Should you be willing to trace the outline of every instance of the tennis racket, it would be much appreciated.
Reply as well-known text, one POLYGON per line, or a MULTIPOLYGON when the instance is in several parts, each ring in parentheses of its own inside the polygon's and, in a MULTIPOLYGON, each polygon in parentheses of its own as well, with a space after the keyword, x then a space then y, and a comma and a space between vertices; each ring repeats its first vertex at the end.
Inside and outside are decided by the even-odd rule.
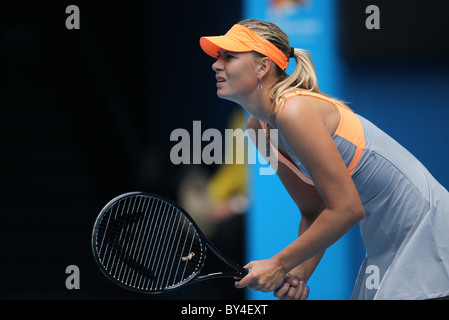
POLYGON ((206 238, 190 216, 181 208, 172 202, 159 196, 141 192, 130 192, 119 196, 111 200, 101 211, 95 222, 92 237, 92 247, 95 260, 104 275, 115 283, 129 290, 150 294, 163 293, 176 289, 188 284, 210 279, 229 277, 243 278, 249 271, 230 260, 217 250, 206 238), (229 271, 205 274, 201 273, 209 250, 229 267, 229 271))

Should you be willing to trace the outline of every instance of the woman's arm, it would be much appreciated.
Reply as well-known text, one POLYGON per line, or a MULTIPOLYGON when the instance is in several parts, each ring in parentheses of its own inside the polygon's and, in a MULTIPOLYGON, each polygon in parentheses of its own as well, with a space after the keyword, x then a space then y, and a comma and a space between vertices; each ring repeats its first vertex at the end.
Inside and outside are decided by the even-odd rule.
POLYGON ((278 129, 285 142, 298 159, 307 169, 326 206, 326 207, 304 233, 290 245, 274 257, 287 271, 310 258, 320 253, 340 238, 364 217, 364 210, 357 191, 337 148, 324 122, 322 115, 310 100, 292 97, 285 105, 283 110, 277 119, 278 129))
POLYGON ((280 285, 286 273, 311 258, 320 254, 353 227, 364 215, 363 207, 355 187, 335 144, 324 123, 322 116, 310 101, 299 97, 291 97, 286 103, 281 113, 277 119, 279 134, 301 163, 306 167, 325 206, 323 210, 309 226, 306 231, 288 246, 271 259, 251 262, 246 266, 252 268, 252 272, 236 284, 239 287, 249 286, 249 288, 264 291, 272 291, 280 285))
MULTIPOLYGON (((305 262, 294 268, 290 271, 299 274, 303 281, 307 282, 315 270, 325 252, 326 251, 322 251, 322 252, 307 260, 305 262)), ((301 219, 299 227, 299 237, 312 225, 316 218, 317 217, 313 218, 306 216, 301 219)))
MULTIPOLYGON (((286 283, 280 288, 273 292, 274 296, 282 300, 303 300, 307 299, 310 289, 305 287, 306 284, 321 260, 325 252, 323 251, 294 268, 286 274, 284 279, 286 283)), ((299 227, 299 236, 307 230, 316 218, 308 216, 302 216, 299 227)))
MULTIPOLYGON (((279 162, 276 169, 277 175, 287 191, 299 209, 301 216, 298 235, 299 236, 306 231, 316 218, 326 207, 326 205, 314 186, 306 183, 301 179, 285 164, 279 162)), ((303 293, 303 288, 299 286, 300 280, 305 284, 313 273, 321 259, 325 251, 317 255, 291 270, 288 278, 285 278, 289 285, 284 286, 279 290, 275 292, 275 296, 281 299, 291 299, 296 296, 301 297, 307 297, 308 292, 303 293)), ((262 129, 258 120, 251 115, 246 127, 254 130, 262 129)), ((254 141, 255 146, 259 145, 257 141, 254 141)), ((267 141, 265 140, 261 142, 265 145, 267 141)), ((261 136, 256 135, 256 139, 261 136)))

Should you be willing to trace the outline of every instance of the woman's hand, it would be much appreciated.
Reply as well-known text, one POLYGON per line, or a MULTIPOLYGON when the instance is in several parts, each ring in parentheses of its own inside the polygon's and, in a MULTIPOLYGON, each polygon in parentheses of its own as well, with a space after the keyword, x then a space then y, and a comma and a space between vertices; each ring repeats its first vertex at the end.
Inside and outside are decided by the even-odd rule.
POLYGON ((279 261, 272 258, 272 259, 253 261, 244 267, 252 270, 244 278, 239 281, 235 283, 236 288, 243 288, 247 287, 253 290, 265 292, 270 292, 275 290, 279 288, 283 283, 286 272, 285 270, 279 261))
POLYGON ((279 289, 274 291, 273 295, 281 300, 306 300, 310 292, 310 288, 305 283, 298 274, 292 272, 288 272, 285 277, 285 284, 279 289))

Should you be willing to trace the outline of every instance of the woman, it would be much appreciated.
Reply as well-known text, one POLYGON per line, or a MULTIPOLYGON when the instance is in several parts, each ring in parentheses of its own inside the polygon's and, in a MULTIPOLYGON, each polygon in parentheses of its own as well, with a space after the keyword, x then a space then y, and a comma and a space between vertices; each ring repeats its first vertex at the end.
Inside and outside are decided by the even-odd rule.
POLYGON ((270 259, 251 262, 245 266, 252 269, 248 275, 236 283, 236 287, 253 289, 265 292, 274 291, 274 295, 282 299, 305 299, 308 294, 307 282, 327 248, 359 222, 367 256, 361 268, 352 297, 356 299, 425 299, 449 296, 449 244, 445 237, 449 224, 449 193, 431 175, 416 158, 391 138, 367 120, 353 112, 341 102, 324 94, 319 90, 314 66, 306 51, 290 47, 287 36, 276 26, 270 23, 256 20, 245 20, 233 26, 225 36, 203 37, 199 41, 203 51, 217 59, 212 67, 216 75, 218 97, 236 102, 251 114, 247 126, 254 129, 278 129, 278 145, 271 145, 279 150, 278 176, 302 213, 298 238, 270 259), (296 68, 290 77, 285 73, 290 57, 296 60, 296 68), (379 281, 373 285, 367 277, 373 268, 378 271, 379 281))

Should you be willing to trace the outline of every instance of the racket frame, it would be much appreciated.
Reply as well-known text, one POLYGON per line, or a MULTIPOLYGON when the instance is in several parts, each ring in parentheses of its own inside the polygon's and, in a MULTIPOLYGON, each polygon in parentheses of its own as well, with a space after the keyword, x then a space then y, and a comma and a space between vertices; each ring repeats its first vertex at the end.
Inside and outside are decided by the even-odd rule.
POLYGON ((92 233, 91 241, 91 245, 95 261, 104 275, 110 280, 116 284, 128 290, 148 294, 157 294, 172 291, 190 284, 212 279, 225 278, 242 278, 248 274, 249 270, 242 267, 221 253, 203 233, 192 217, 182 208, 172 201, 160 195, 138 191, 134 191, 118 195, 107 203, 100 212, 96 219, 92 233), (97 238, 97 233, 98 227, 101 222, 103 217, 108 210, 112 206, 117 202, 131 196, 144 196, 154 198, 165 202, 172 206, 183 214, 185 218, 189 221, 204 247, 202 259, 196 271, 187 278, 169 287, 158 290, 145 290, 132 287, 117 280, 106 270, 101 262, 96 250, 97 238), (233 272, 225 271, 219 271, 202 275, 200 274, 203 268, 207 258, 207 248, 211 251, 223 262, 229 267, 234 270, 233 272))

